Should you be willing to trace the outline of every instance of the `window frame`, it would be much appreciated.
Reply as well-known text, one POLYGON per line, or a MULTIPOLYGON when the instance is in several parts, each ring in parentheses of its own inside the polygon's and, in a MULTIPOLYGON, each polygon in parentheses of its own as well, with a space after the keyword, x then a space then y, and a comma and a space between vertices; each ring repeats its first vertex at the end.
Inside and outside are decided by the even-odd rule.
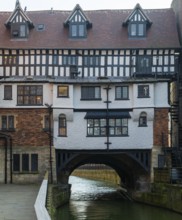
POLYGON ((145 112, 141 112, 139 118, 139 127, 147 127, 147 113, 145 112))
POLYGON ((67 137, 67 124, 66 115, 64 114, 60 114, 58 120, 58 136, 61 137, 67 137))
POLYGON ((69 37, 74 39, 75 38, 86 38, 87 33, 86 30, 86 23, 84 22, 71 22, 69 26, 69 37))
POLYGON ((24 39, 28 37, 28 26, 27 24, 22 22, 17 22, 19 23, 13 23, 11 26, 11 37, 14 39, 24 39), (23 30, 22 28, 23 26, 23 30))
POLYGON ((4 85, 4 100, 12 100, 12 85, 4 85))
POLYGON ((93 101, 91 100, 96 101, 100 101, 101 99, 101 87, 99 86, 81 86, 81 100, 84 101, 88 101, 86 100, 93 101), (99 91, 96 91, 97 90, 99 91))
POLYGON ((15 119, 14 115, 1 115, 1 130, 4 131, 15 131, 15 119))
POLYGON ((150 90, 148 89, 150 89, 149 85, 138 85, 138 98, 150 98, 150 90))
POLYGON ((58 85, 57 88, 57 97, 60 98, 68 98, 69 96, 69 86, 65 85, 58 85), (64 88, 66 92, 64 93, 66 94, 61 95, 61 90, 60 92, 61 87, 63 90, 64 88))
POLYGON ((148 55, 140 55, 138 56, 137 57, 136 72, 140 74, 143 73, 143 74, 152 73, 152 57, 148 55))
POLYGON ((39 157, 37 153, 24 153, 20 154, 18 153, 14 153, 13 156, 13 173, 25 173, 27 174, 38 173, 39 169, 39 157))
POLYGON ((18 85, 17 88, 17 105, 20 106, 39 106, 43 105, 43 86, 41 85, 18 85), (32 101, 33 99, 35 103, 31 103, 32 101), (20 102, 21 100, 21 104, 20 102), (35 89, 32 89, 33 88, 35 89), (34 90, 36 91, 33 91, 34 90))
POLYGON ((115 89, 115 99, 118 100, 129 100, 129 86, 124 85, 122 86, 116 86, 115 89), (124 91, 123 91, 126 87, 126 92, 127 94, 125 98, 124 96, 124 91), (118 92, 119 92, 119 96, 118 97, 118 92), (120 89, 120 91, 117 91, 118 90, 120 89))
POLYGON ((146 22, 143 22, 137 21, 135 22, 131 22, 130 21, 128 30, 129 34, 129 37, 132 38, 142 38, 146 37, 146 22), (143 30, 141 35, 140 33, 140 28, 142 24, 143 30), (132 34, 132 30, 135 26, 135 34, 132 34))
POLYGON ((109 118, 108 121, 108 127, 107 124, 107 120, 106 118, 102 118, 96 119, 98 118, 90 119, 88 117, 87 122, 87 137, 106 137, 108 133, 109 138, 110 137, 124 137, 128 136, 128 118, 109 118), (105 125, 102 126, 101 120, 105 120, 105 125), (120 129, 120 134, 116 133, 118 132, 118 129, 120 129), (120 120, 120 125, 118 125, 118 120, 120 120), (127 124, 124 124, 124 120, 125 122, 127 124))

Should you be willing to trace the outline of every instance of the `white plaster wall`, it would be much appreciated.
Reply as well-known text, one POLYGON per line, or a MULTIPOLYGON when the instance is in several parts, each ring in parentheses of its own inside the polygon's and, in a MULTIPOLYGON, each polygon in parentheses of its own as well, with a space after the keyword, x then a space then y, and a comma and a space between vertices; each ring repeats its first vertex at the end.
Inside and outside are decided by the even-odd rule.
MULTIPOLYGON (((17 86, 20 85, 25 85, 19 83, 17 84, 12 84, 12 100, 4 100, 4 86, 5 84, 1 84, 0 87, 0 97, 1 107, 4 108, 24 108, 25 106, 17 106, 17 86)), ((52 102, 52 95, 53 97, 52 88, 52 84, 43 84, 43 103, 42 107, 46 108, 45 107, 44 104, 47 103, 50 105, 50 104, 54 104, 52 102)), ((38 84, 40 83, 34 84, 36 83, 27 83, 26 85, 42 85, 42 83, 38 84)), ((42 106, 33 106, 35 108, 39 108, 42 106)), ((32 106, 27 106, 25 107, 28 108, 32 108, 32 106)), ((6 84, 7 85, 11 85, 11 82, 10 84, 6 84)))
POLYGON ((54 108, 73 108, 73 85, 66 85, 69 86, 69 96, 68 98, 64 97, 58 97, 57 91, 59 84, 55 84, 57 85, 53 85, 53 104, 54 108))
MULTIPOLYGON (((54 126, 54 145, 56 149, 81 149, 90 150, 94 149, 99 150, 105 149, 107 148, 106 144, 104 144, 106 141, 106 137, 87 137, 87 120, 83 118, 86 116, 86 112, 76 112, 78 113, 74 113, 73 121, 68 121, 67 124, 67 137, 58 137, 58 121, 55 121, 54 126)), ((153 144, 153 122, 149 121, 147 127, 138 127, 138 121, 136 122, 135 120, 134 122, 132 118, 128 120, 129 136, 125 137, 110 137, 110 142, 112 142, 111 146, 110 144, 110 149, 151 149, 153 144)))
POLYGON ((168 83, 166 82, 161 83, 159 82, 160 83, 155 83, 154 88, 155 88, 154 99, 155 107, 169 107, 168 98, 168 83))

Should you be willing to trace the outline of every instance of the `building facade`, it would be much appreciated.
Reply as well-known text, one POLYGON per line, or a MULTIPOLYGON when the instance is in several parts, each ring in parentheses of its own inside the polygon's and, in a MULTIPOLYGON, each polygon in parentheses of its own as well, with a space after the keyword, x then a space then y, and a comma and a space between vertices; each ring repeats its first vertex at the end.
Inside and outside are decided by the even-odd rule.
POLYGON ((41 180, 46 170, 50 171, 52 180, 56 181, 56 176, 59 169, 64 160, 62 152, 103 152, 108 151, 112 152, 133 151, 140 153, 142 162, 147 166, 151 167, 158 166, 158 155, 162 154, 162 147, 169 146, 168 135, 169 131, 170 85, 176 79, 178 72, 176 55, 180 48, 173 9, 167 9, 143 10, 138 3, 133 10, 109 10, 85 11, 78 5, 71 11, 53 11, 55 10, 29 12, 22 9, 19 1, 16 1, 14 12, 0 12, 0 138, 1 142, 0 153, 0 182, 33 182, 41 180))

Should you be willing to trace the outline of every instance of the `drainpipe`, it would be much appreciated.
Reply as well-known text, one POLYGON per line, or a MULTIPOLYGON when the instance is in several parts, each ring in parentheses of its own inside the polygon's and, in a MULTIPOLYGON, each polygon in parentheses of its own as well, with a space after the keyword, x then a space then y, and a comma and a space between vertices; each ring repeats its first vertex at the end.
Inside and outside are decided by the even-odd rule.
POLYGON ((109 103, 111 103, 111 101, 109 101, 109 90, 111 89, 109 83, 108 86, 104 88, 106 91, 106 101, 103 102, 106 103, 106 135, 107 139, 105 143, 107 147, 107 150, 109 150, 109 146, 111 143, 109 137, 109 103))
POLYGON ((10 182, 12 185, 13 181, 13 176, 12 173, 13 175, 12 166, 12 159, 13 161, 12 156, 12 138, 10 138, 9 142, 10 140, 10 182))
POLYGON ((46 103, 45 105, 48 109, 49 117, 49 147, 50 153, 49 155, 50 159, 49 157, 50 167, 50 181, 52 185, 53 182, 53 178, 52 163, 52 138, 51 123, 51 119, 52 109, 52 105, 50 105, 46 103))
POLYGON ((7 142, 8 142, 6 137, 5 140, 5 184, 7 184, 7 142))

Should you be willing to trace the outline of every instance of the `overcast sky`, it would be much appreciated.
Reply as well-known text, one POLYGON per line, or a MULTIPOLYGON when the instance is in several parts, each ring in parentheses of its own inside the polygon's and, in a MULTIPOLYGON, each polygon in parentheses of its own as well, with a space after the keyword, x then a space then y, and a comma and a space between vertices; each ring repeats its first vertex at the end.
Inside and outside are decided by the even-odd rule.
MULTIPOLYGON (((83 10, 107 9, 133 9, 137 3, 141 3, 140 4, 143 9, 158 8, 169 8, 171 4, 172 0, 19 0, 23 9, 26 5, 28 11, 35 10, 48 10, 52 8, 55 10, 71 10, 76 6, 74 5, 79 4, 83 10)), ((15 6, 16 0, 0 0, 0 11, 10 11, 14 10, 15 6)))

